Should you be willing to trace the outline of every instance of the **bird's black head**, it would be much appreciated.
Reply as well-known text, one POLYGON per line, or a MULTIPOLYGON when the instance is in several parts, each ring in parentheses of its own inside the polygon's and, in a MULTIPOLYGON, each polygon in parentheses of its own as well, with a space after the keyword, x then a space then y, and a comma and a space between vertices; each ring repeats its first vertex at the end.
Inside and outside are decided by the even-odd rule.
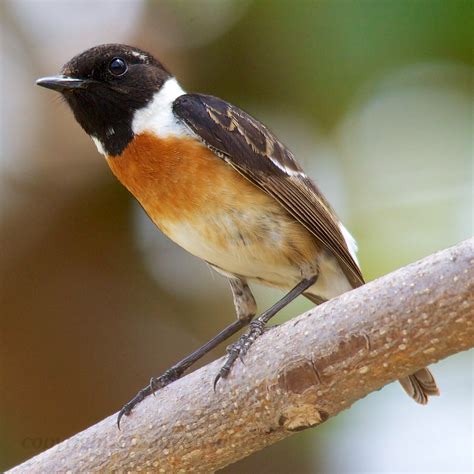
POLYGON ((144 107, 150 102, 154 95, 171 76, 161 63, 148 53, 136 48, 119 44, 107 44, 91 48, 74 57, 63 66, 60 76, 42 78, 37 81, 38 85, 61 92, 72 110, 77 121, 88 134, 99 141, 108 154, 114 156, 120 154, 133 137, 132 122, 135 111, 144 107))

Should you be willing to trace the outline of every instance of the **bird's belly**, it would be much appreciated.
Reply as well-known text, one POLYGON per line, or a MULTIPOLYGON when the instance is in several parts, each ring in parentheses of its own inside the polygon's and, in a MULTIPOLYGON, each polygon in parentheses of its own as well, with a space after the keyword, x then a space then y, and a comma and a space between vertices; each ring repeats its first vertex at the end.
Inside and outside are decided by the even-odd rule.
POLYGON ((190 253, 208 262, 218 271, 227 276, 238 276, 267 285, 283 289, 288 289, 294 286, 304 278, 319 274, 316 282, 308 292, 324 299, 330 299, 352 289, 335 257, 317 249, 306 230, 290 219, 284 212, 280 214, 259 212, 251 209, 197 216, 190 222, 161 222, 163 232, 170 238, 190 253))
POLYGON ((286 288, 301 280, 303 268, 311 266, 310 261, 316 269, 317 250, 309 235, 305 238, 306 231, 296 223, 290 221, 283 211, 280 216, 268 209, 264 212, 256 209, 235 209, 195 216, 192 220, 186 221, 160 222, 160 227, 166 235, 190 253, 208 262, 219 271, 228 275, 235 275, 259 281, 268 285, 286 288))

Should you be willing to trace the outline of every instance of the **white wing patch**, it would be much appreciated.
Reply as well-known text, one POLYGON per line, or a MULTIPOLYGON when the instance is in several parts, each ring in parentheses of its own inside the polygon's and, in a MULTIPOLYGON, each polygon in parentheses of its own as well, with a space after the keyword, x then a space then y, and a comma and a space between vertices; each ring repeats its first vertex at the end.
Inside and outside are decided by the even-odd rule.
POLYGON ((162 138, 171 137, 193 136, 186 126, 173 114, 172 105, 175 99, 186 93, 178 83, 175 78, 169 78, 163 85, 158 92, 156 92, 149 104, 135 112, 132 123, 132 130, 135 135, 145 132, 151 132, 162 138))
POLYGON ((360 265, 357 256, 358 247, 356 241, 346 228, 342 223, 339 223, 339 227, 341 231, 348 248, 351 255, 358 266, 360 267, 360 265))
POLYGON ((277 167, 288 175, 293 176, 306 176, 306 174, 302 171, 289 168, 281 163, 280 161, 274 158, 270 155, 268 157, 276 167, 277 167))

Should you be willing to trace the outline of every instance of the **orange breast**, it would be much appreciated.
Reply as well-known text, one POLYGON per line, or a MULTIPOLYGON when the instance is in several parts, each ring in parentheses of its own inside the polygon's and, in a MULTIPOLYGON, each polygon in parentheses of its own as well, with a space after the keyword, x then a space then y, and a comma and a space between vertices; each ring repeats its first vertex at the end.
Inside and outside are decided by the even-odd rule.
POLYGON ((135 137, 120 157, 109 157, 107 160, 114 174, 140 202, 155 222, 159 225, 160 221, 189 220, 198 214, 210 212, 223 203, 223 194, 238 194, 242 197, 258 195, 262 193, 198 141, 191 138, 170 138, 162 139, 150 134, 143 134, 135 137))
POLYGON ((138 200, 155 223, 166 235, 193 254, 228 272, 252 278, 262 278, 276 283, 277 279, 288 280, 289 267, 294 267, 299 279, 301 265, 315 260, 316 247, 314 241, 307 231, 297 222, 272 198, 251 183, 197 140, 190 138, 159 138, 149 133, 136 136, 120 157, 109 157, 107 160, 113 172, 138 200))

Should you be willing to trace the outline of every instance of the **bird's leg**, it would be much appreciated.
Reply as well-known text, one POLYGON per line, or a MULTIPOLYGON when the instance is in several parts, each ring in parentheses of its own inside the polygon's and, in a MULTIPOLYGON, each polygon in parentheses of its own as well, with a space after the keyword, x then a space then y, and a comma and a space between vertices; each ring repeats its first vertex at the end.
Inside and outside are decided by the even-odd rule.
POLYGON ((256 306, 255 301, 248 285, 242 280, 237 278, 229 279, 237 315, 238 319, 220 332, 205 344, 167 370, 159 377, 151 379, 149 385, 140 390, 135 397, 131 400, 120 410, 117 420, 117 424, 120 430, 120 422, 124 414, 128 416, 136 405, 149 395, 180 378, 189 367, 219 344, 227 339, 244 327, 249 323, 255 314, 256 310, 256 306))
POLYGON ((244 321, 247 325, 252 320, 256 313, 257 309, 256 303, 252 293, 249 287, 245 281, 239 278, 229 278, 229 282, 231 287, 237 319, 244 321))
POLYGON ((224 364, 221 368, 214 382, 214 388, 221 377, 226 379, 234 363, 238 357, 242 358, 256 339, 263 333, 266 323, 282 309, 316 282, 318 275, 303 280, 291 290, 281 299, 257 318, 251 322, 248 331, 241 336, 238 341, 230 345, 227 349, 228 355, 224 364))

